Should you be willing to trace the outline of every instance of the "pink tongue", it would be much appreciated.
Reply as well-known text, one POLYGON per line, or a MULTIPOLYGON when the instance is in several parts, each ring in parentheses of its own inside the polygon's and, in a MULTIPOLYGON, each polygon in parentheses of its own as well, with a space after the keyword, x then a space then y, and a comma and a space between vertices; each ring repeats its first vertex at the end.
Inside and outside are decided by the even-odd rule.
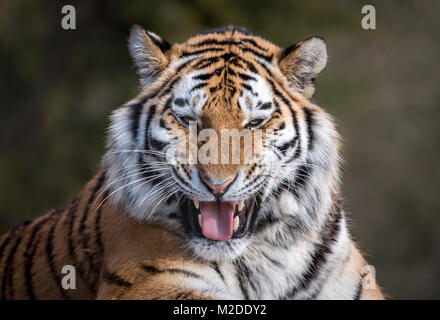
POLYGON ((202 231, 204 236, 211 239, 216 240, 226 240, 230 239, 233 233, 233 221, 236 203, 237 202, 224 202, 220 201, 212 202, 206 202, 200 201, 200 210, 202 217, 202 231))

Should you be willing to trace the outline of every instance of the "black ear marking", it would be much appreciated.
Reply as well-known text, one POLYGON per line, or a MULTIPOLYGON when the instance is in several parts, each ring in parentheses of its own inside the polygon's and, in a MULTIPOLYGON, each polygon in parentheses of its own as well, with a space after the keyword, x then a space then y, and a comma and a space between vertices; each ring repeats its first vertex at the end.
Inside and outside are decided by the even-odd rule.
POLYGON ((171 48, 172 44, 160 37, 154 33, 149 31, 146 31, 147 36, 148 35, 155 45, 159 47, 163 53, 164 53, 171 48))

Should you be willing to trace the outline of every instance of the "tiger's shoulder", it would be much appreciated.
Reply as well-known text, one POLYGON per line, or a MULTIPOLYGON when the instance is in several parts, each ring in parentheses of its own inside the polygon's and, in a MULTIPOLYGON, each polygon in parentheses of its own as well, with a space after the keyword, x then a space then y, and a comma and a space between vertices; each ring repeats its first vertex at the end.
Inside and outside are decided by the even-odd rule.
POLYGON ((7 233, 0 238, 0 299, 172 299, 208 299, 231 296, 213 286, 205 285, 204 278, 211 272, 215 272, 211 265, 193 259, 183 245, 182 236, 179 232, 158 224, 148 223, 136 220, 108 201, 110 189, 106 187, 106 171, 100 171, 83 189, 66 208, 55 209, 33 220, 24 222, 7 233), (193 282, 199 282, 196 291, 193 282), (74 270, 72 274, 63 270, 74 270), (67 265, 74 269, 65 269, 67 265))

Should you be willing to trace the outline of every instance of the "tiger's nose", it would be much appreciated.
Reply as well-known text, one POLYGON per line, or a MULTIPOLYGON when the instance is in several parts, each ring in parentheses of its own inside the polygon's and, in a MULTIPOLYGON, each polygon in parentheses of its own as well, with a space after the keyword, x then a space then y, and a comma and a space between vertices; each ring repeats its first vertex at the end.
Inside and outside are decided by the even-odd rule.
POLYGON ((223 194, 226 188, 233 180, 234 179, 231 179, 224 181, 220 183, 213 183, 205 177, 206 178, 202 178, 202 181, 209 187, 210 191, 214 194, 223 194))

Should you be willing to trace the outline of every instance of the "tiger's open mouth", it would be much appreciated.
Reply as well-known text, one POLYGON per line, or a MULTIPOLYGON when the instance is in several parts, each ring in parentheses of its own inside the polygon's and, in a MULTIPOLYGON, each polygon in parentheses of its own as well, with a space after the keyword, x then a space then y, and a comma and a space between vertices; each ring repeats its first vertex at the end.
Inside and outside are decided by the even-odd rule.
POLYGON ((254 214, 256 201, 251 198, 243 201, 216 201, 212 202, 187 200, 185 213, 190 228, 195 235, 218 241, 224 241, 243 237, 249 229, 251 225, 252 218, 254 214))

